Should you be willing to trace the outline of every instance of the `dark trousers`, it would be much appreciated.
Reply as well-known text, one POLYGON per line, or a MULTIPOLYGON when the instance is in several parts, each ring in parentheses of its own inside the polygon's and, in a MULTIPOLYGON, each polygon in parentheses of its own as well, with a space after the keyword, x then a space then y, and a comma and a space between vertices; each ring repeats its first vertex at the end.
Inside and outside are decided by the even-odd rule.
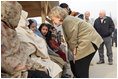
POLYGON ((52 78, 44 72, 45 71, 33 70, 28 70, 28 78, 52 78))
MULTIPOLYGON (((88 78, 89 76, 89 66, 92 59, 95 54, 96 51, 94 52, 91 54, 79 60, 76 60, 74 65, 73 61, 70 61, 70 64, 73 75, 77 78, 88 78)), ((95 49, 96 50, 97 50, 97 48, 93 43, 93 45, 95 49)))
POLYGON ((112 57, 113 59, 112 49, 111 36, 103 38, 104 41, 100 46, 98 50, 99 53, 99 57, 101 61, 104 61, 104 44, 106 46, 108 59, 109 62, 112 62, 113 61, 112 57))

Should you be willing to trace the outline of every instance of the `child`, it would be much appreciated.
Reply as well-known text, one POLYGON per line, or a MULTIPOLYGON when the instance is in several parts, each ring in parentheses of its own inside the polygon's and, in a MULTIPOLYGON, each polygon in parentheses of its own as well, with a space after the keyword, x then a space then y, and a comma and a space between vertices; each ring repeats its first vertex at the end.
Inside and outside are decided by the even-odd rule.
POLYGON ((64 52, 63 53, 59 46, 58 42, 56 40, 56 35, 55 34, 51 34, 51 40, 49 41, 50 45, 53 50, 54 51, 59 54, 64 61, 66 61, 66 56, 64 52))

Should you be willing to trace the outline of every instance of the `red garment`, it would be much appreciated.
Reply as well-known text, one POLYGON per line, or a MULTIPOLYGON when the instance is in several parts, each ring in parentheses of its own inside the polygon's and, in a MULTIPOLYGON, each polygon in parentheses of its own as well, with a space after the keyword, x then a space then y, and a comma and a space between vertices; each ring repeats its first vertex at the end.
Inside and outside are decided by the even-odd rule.
POLYGON ((55 40, 51 40, 49 41, 51 48, 58 50, 59 49, 59 45, 55 40))
POLYGON ((58 50, 56 53, 60 55, 61 58, 65 61, 66 61, 66 56, 64 52, 60 50, 59 51, 59 46, 58 42, 57 42, 54 40, 50 40, 49 42, 52 49, 58 50))
POLYGON ((65 53, 60 50, 56 52, 56 53, 60 55, 61 58, 65 61, 66 61, 66 57, 65 53))

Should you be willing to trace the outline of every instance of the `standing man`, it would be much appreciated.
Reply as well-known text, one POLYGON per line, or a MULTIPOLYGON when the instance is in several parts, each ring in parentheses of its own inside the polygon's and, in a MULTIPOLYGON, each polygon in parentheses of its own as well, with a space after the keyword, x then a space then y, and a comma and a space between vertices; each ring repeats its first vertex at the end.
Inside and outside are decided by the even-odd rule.
POLYGON ((89 17, 90 17, 90 12, 88 11, 86 11, 84 15, 85 16, 84 19, 86 22, 91 24, 92 26, 93 24, 93 23, 89 17))
POLYGON ((99 49, 98 50, 99 54, 99 58, 100 58, 99 62, 96 63, 98 64, 103 64, 104 62, 104 44, 106 46, 108 59, 109 65, 112 65, 113 63, 113 57, 112 50, 111 39, 111 35, 114 30, 114 24, 111 18, 107 16, 106 15, 105 11, 102 10, 101 12, 100 10, 99 17, 95 20, 94 27, 99 34, 100 34, 104 41, 101 45, 99 49))

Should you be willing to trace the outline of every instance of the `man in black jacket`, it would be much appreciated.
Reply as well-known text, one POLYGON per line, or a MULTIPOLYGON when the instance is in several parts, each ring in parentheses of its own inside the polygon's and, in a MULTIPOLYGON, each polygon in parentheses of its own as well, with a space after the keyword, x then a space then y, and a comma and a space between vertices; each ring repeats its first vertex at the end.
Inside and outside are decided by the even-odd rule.
POLYGON ((98 49, 100 61, 96 63, 99 64, 103 64, 104 62, 104 44, 105 44, 107 51, 107 53, 109 64, 110 65, 114 64, 113 63, 113 58, 112 60, 113 56, 112 51, 111 39, 111 35, 114 30, 114 24, 111 18, 107 16, 106 17, 105 11, 100 11, 99 16, 95 21, 94 23, 94 27, 99 34, 100 34, 104 41, 101 45, 99 49, 98 49))

